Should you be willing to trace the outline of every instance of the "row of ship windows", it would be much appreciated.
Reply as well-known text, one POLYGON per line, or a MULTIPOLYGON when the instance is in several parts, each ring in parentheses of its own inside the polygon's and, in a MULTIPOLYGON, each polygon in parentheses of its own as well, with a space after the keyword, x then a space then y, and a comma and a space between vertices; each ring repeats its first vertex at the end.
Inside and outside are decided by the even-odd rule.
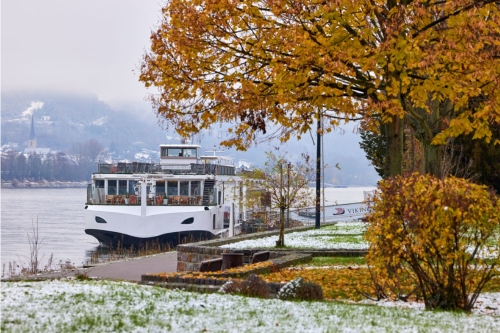
MULTIPOLYGON (((176 195, 185 195, 196 196, 202 194, 201 187, 201 181, 157 181, 155 186, 147 186, 147 194, 153 192, 157 194, 176 195)), ((138 185, 136 180, 100 180, 95 180, 95 188, 104 189, 106 188, 106 181, 107 181, 107 195, 115 195, 138 194, 140 185, 138 185)))

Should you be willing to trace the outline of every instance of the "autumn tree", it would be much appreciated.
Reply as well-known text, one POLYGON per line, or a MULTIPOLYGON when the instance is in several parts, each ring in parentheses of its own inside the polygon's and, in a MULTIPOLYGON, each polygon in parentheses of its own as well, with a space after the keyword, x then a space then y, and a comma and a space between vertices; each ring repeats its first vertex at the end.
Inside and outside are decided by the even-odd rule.
POLYGON ((444 144, 447 138, 470 133, 475 138, 491 139, 490 124, 500 122, 499 99, 499 15, 496 1, 349 1, 266 0, 262 1, 239 0, 195 1, 171 0, 163 7, 161 23, 151 37, 151 48, 142 59, 140 80, 147 86, 154 86, 159 93, 149 96, 159 116, 182 135, 194 134, 219 122, 232 123, 234 128, 224 144, 244 149, 261 133, 268 133, 270 128, 280 128, 276 134, 285 142, 293 134, 299 137, 311 129, 315 118, 322 116, 327 117, 329 126, 339 125, 340 118, 364 117, 371 128, 384 126, 387 139, 385 174, 393 176, 402 172, 403 133, 406 121, 411 123, 424 148, 425 172, 440 175, 440 151, 436 145, 444 144), (471 109, 472 100, 481 101, 471 109))
POLYGON ((309 156, 302 154, 302 159, 297 163, 293 163, 286 158, 286 153, 276 155, 271 152, 266 152, 267 160, 263 168, 257 168, 248 173, 244 173, 244 185, 247 190, 246 201, 246 207, 253 207, 262 205, 262 201, 266 194, 269 196, 269 205, 271 208, 279 211, 280 232, 277 246, 284 246, 285 213, 288 209, 295 208, 301 208, 312 205, 314 201, 312 191, 309 187, 309 182, 314 178, 314 166, 309 156))

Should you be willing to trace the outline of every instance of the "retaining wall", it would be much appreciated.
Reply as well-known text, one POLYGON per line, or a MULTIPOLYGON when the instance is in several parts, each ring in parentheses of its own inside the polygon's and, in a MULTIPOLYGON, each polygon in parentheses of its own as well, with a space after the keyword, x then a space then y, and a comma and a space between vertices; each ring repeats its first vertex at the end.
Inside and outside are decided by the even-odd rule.
MULTIPOLYGON (((268 231, 238 236, 230 238, 224 238, 205 241, 194 243, 178 245, 177 250, 178 255, 177 262, 177 271, 181 272, 186 271, 198 271, 202 261, 220 258, 223 253, 244 253, 244 263, 248 263, 254 253, 266 250, 270 250, 270 260, 292 255, 295 253, 308 254, 312 257, 319 256, 330 256, 353 257, 366 256, 367 250, 331 249, 314 249, 309 250, 257 248, 250 250, 246 250, 226 248, 220 248, 219 246, 235 243, 245 240, 249 240, 279 235, 279 230, 268 231)), ((312 226, 303 226, 294 228, 286 229, 285 233, 300 231, 304 231, 315 228, 312 226)), ((287 263, 288 266, 296 263, 287 263)))

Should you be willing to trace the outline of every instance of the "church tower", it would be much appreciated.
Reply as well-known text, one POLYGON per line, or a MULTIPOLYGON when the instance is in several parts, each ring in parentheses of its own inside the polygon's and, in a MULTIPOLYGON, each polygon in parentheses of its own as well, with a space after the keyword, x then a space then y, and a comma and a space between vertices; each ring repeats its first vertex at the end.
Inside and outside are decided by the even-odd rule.
POLYGON ((28 148, 37 148, 37 142, 35 134, 34 125, 34 117, 32 113, 31 128, 30 134, 28 142, 28 148))

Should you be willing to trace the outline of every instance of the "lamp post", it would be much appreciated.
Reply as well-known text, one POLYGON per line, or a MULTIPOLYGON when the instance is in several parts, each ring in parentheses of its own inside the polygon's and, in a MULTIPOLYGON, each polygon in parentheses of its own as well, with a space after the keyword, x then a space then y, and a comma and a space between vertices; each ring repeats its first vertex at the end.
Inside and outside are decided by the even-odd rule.
POLYGON ((316 196, 315 201, 316 199, 315 222, 315 229, 320 229, 320 212, 321 208, 320 203, 320 199, 321 177, 321 116, 318 112, 317 131, 317 148, 316 171, 316 196))
POLYGON ((288 202, 287 203, 287 228, 291 227, 290 226, 290 172, 291 164, 292 163, 288 162, 287 167, 287 198, 288 202))

